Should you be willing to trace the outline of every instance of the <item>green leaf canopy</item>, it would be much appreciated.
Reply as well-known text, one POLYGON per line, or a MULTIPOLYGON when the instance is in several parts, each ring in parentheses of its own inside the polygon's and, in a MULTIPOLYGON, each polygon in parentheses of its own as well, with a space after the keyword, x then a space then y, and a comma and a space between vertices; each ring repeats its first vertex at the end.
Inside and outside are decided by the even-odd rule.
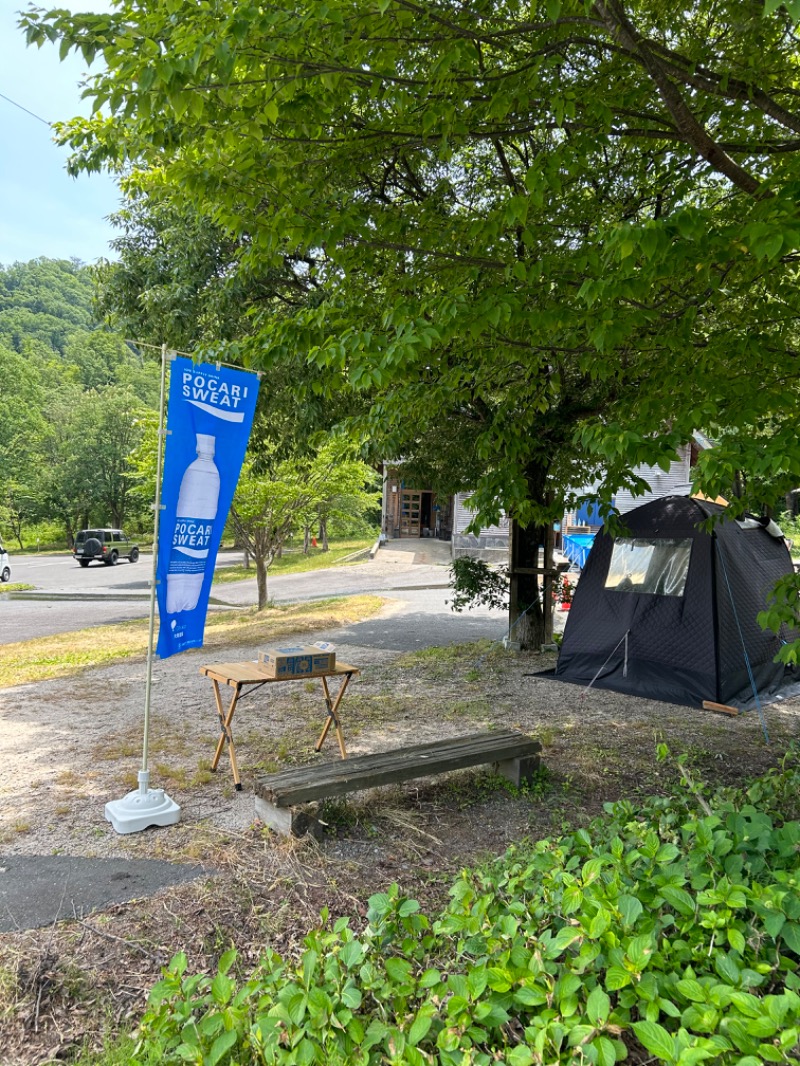
POLYGON ((299 0, 291 4, 220 0, 120 0, 111 15, 30 12, 22 18, 31 42, 56 41, 106 65, 88 84, 96 117, 68 122, 61 135, 74 149, 73 169, 122 168, 132 190, 157 189, 212 220, 238 249, 232 270, 252 278, 287 267, 307 286, 309 297, 276 318, 274 304, 255 306, 244 358, 266 368, 298 352, 326 371, 325 389, 359 391, 370 401, 362 427, 385 455, 421 456, 447 427, 452 453, 464 455, 446 471, 451 484, 471 482, 485 522, 502 507, 524 522, 558 513, 569 487, 599 479, 601 496, 632 482, 636 462, 665 462, 694 429, 727 430, 713 460, 698 468, 698 483, 709 492, 728 491, 735 472, 769 456, 769 479, 755 479, 775 495, 800 478, 795 415, 800 110, 795 29, 787 9, 736 0, 566 0, 548 3, 480 0, 465 6, 452 0, 299 0), (750 431, 768 422, 773 430, 768 444, 750 431))

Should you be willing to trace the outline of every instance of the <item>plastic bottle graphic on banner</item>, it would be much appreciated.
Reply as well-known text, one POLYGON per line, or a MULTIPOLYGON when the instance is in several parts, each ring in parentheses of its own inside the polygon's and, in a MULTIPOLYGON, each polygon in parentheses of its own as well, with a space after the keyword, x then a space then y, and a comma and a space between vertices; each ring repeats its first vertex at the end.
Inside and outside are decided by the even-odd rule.
POLYGON ((217 554, 249 439, 260 381, 255 374, 227 367, 193 363, 189 358, 174 358, 171 366, 157 567, 157 591, 159 610, 159 632, 157 652, 161 658, 202 645, 208 600, 217 554))
POLYGON ((197 458, 187 467, 180 485, 168 572, 166 605, 168 614, 192 610, 197 606, 201 593, 214 523, 217 512, 220 488, 220 475, 214 462, 215 436, 197 433, 197 458))

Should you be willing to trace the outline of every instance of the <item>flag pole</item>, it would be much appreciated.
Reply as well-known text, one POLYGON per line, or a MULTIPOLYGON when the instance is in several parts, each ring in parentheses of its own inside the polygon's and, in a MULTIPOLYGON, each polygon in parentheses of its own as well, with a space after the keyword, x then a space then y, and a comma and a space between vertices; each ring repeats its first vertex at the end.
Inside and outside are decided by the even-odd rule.
POLYGON ((153 545, 150 590, 150 607, 146 670, 145 703, 142 765, 141 772, 148 775, 149 732, 154 648, 158 554, 158 546, 161 505, 163 459, 165 435, 165 409, 167 349, 164 343, 161 350, 161 366, 158 440, 156 472, 153 533, 153 545))
POLYGON ((108 802, 105 806, 105 816, 119 834, 133 833, 153 825, 164 826, 177 823, 180 819, 180 807, 161 789, 150 789, 149 784, 149 736, 155 625, 158 552, 162 481, 162 471, 165 433, 165 413, 167 345, 161 344, 161 373, 153 537, 148 644, 147 649, 142 763, 138 776, 139 787, 121 800, 108 802))

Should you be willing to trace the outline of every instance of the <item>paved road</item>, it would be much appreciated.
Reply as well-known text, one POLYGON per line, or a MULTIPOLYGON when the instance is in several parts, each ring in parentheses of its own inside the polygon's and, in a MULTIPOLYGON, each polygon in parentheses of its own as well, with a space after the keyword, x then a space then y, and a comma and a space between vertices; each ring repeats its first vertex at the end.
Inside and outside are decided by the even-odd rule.
POLYGON ((47 926, 60 919, 79 918, 95 909, 148 896, 165 887, 195 879, 206 873, 203 867, 157 860, 102 859, 63 855, 36 856, 0 854, 0 933, 47 926))
MULTIPOLYGON (((44 592, 108 593, 112 591, 146 596, 152 569, 152 554, 142 554, 135 564, 123 559, 114 567, 94 563, 86 568, 80 567, 70 554, 65 552, 61 554, 49 554, 10 555, 13 583, 27 583, 44 592)), ((220 558, 221 566, 239 560, 238 554, 226 553, 220 558)))
POLYGON ((70 555, 11 555, 12 582, 29 584, 35 587, 38 596, 51 595, 51 599, 33 598, 26 594, 8 593, 0 595, 0 644, 23 640, 147 616, 149 608, 149 585, 151 556, 143 557, 136 564, 120 563, 116 567, 92 566, 84 570, 75 563, 70 555), (110 594, 131 596, 129 600, 111 599, 110 594), (77 599, 85 595, 97 596, 96 600, 77 599))
MULTIPOLYGON (((385 621, 371 620, 347 630, 347 639, 368 646, 401 650, 488 638, 500 640, 505 633, 505 613, 482 609, 457 615, 449 609, 449 573, 445 564, 424 560, 445 558, 445 553, 380 551, 374 561, 269 579, 269 596, 279 603, 372 592, 400 600, 404 605, 402 612, 385 621)), ((115 567, 93 566, 82 570, 69 556, 14 556, 12 580, 36 586, 36 594, 0 594, 0 644, 8 643, 148 616, 152 557, 145 554, 136 564, 120 563, 115 567)), ((256 603, 255 580, 214 585, 212 610, 256 603)), ((223 567, 239 560, 235 553, 223 553, 217 565, 223 567)))

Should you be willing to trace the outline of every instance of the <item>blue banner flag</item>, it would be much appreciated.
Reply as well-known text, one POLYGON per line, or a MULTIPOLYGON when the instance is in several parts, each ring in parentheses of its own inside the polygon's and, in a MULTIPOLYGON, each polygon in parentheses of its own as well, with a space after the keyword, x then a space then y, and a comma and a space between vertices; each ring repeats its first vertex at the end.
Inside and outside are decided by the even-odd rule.
POLYGON ((216 557, 249 440, 258 391, 258 376, 249 372, 206 364, 195 364, 188 358, 176 358, 172 363, 170 383, 157 564, 157 592, 160 621, 157 654, 162 658, 203 645, 204 628, 216 557))

